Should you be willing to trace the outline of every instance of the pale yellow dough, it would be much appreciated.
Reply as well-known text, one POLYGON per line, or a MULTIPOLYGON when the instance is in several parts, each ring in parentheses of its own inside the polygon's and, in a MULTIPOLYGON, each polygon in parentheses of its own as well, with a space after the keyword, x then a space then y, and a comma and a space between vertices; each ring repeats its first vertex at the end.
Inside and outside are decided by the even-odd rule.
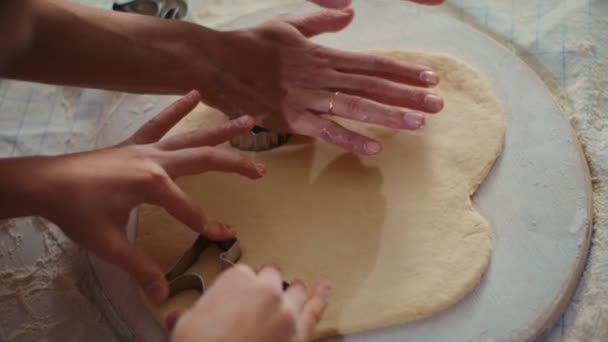
MULTIPOLYGON (((384 140, 384 152, 373 158, 358 157, 322 142, 299 138, 274 151, 254 154, 255 160, 267 164, 269 172, 262 180, 252 181, 230 174, 209 173, 180 180, 179 185, 206 209, 208 216, 232 224, 237 228, 244 247, 242 262, 254 266, 276 261, 281 265, 288 279, 298 277, 311 284, 321 280, 330 280, 334 287, 334 295, 316 336, 352 333, 429 317, 458 302, 478 284, 489 264, 492 246, 490 225, 474 208, 470 198, 487 175, 502 149, 505 132, 505 116, 490 87, 473 68, 450 57, 402 51, 382 51, 395 58, 426 64, 438 71, 443 79, 436 91, 444 97, 446 106, 441 114, 427 116, 427 127, 417 132, 398 132, 394 130, 348 123, 352 127, 384 140)), ((145 207, 141 209, 138 244, 167 270, 194 240, 195 234, 157 208, 145 207)), ((224 116, 202 106, 173 132, 181 132, 226 120, 224 116)), ((216 260, 210 257, 206 262, 217 266, 216 260)))

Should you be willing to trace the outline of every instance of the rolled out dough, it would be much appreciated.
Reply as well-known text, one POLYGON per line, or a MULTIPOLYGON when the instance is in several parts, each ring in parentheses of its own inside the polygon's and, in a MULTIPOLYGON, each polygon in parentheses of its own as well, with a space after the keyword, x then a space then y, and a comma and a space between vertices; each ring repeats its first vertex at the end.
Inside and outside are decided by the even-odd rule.
MULTIPOLYGON (((334 287, 334 296, 317 332, 318 337, 357 332, 429 317, 456 303, 477 285, 488 266, 491 254, 491 226, 474 208, 470 198, 487 175, 502 149, 505 133, 505 117, 500 105, 489 86, 472 67, 446 56, 400 51, 377 51, 399 59, 426 64, 439 72, 443 80, 436 91, 445 98, 446 107, 440 115, 428 115, 426 127, 418 132, 402 132, 349 122, 349 126, 382 139, 384 143, 384 152, 376 157, 359 158, 322 142, 301 138, 292 139, 289 144, 273 151, 254 154, 255 160, 267 164, 269 172, 264 179, 252 181, 229 174, 209 173, 180 180, 179 185, 191 196, 201 203, 210 217, 234 224, 244 245, 242 262, 254 266, 274 262, 281 265, 288 279, 298 277, 311 284, 321 280, 330 280, 334 287)), ((146 206, 141 208, 137 243, 167 270, 194 240, 195 234, 158 208, 146 206)), ((174 134, 227 120, 222 114, 202 106, 177 127, 174 134)), ((211 279, 217 273, 216 260, 207 256, 203 273, 211 279)), ((176 299, 155 311, 167 311, 167 305, 186 306, 192 302, 192 295, 176 299)))

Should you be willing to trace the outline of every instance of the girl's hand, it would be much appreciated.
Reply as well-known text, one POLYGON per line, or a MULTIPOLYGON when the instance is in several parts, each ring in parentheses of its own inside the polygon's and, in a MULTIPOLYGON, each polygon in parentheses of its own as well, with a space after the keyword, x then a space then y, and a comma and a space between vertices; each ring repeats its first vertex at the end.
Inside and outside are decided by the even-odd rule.
POLYGON ((264 268, 256 274, 251 268, 243 265, 236 265, 223 273, 193 307, 182 315, 173 317, 169 328, 174 330, 170 341, 177 342, 196 342, 201 341, 214 342, 237 341, 260 342, 307 342, 312 340, 314 331, 324 312, 331 292, 331 287, 327 284, 322 284, 308 291, 303 283, 296 281, 284 292, 282 286, 283 277, 279 271, 271 267, 264 268))
POLYGON ((207 131, 197 131, 160 140, 164 134, 195 107, 200 100, 198 92, 191 92, 151 120, 125 142, 117 146, 97 151, 52 157, 39 157, 15 159, 7 165, 15 172, 23 174, 36 205, 35 214, 45 217, 56 224, 73 240, 100 257, 121 267, 133 276, 153 300, 162 301, 168 294, 168 287, 163 271, 140 250, 128 242, 125 232, 125 227, 132 209, 143 203, 161 206, 174 217, 192 229, 212 239, 221 240, 233 237, 234 233, 228 225, 209 221, 199 204, 189 198, 173 181, 178 177, 210 171, 233 172, 252 179, 261 178, 265 172, 265 168, 238 154, 212 147, 250 130, 254 123, 253 118, 245 116, 207 131))

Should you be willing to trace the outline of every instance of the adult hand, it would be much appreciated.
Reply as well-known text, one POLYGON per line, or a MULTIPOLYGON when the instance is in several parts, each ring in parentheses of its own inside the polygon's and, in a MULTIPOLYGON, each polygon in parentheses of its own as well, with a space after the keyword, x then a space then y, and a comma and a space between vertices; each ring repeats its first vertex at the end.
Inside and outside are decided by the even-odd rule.
POLYGON ((171 342, 196 342, 200 341, 213 342, 238 341, 259 342, 275 341, 280 342, 307 342, 312 340, 315 328, 322 316, 331 292, 330 284, 321 284, 308 292, 303 283, 297 281, 292 283, 287 290, 283 292, 281 272, 273 268, 264 268, 257 274, 247 266, 236 265, 223 273, 203 296, 184 314, 170 322, 170 329, 174 329, 171 342))
MULTIPOLYGON (((323 7, 330 8, 335 8, 340 9, 348 7, 352 4, 352 0, 308 0, 315 3, 323 7)), ((425 5, 438 5, 442 4, 445 0, 407 0, 409 1, 425 5)))
POLYGON ((153 300, 162 301, 168 294, 168 287, 162 270, 140 250, 127 241, 125 227, 132 209, 143 203, 161 206, 171 215, 192 229, 212 239, 221 240, 233 237, 234 233, 228 225, 215 222, 209 222, 199 204, 188 197, 174 182, 174 178, 209 171, 233 172, 252 179, 260 178, 265 172, 263 167, 238 154, 212 147, 253 128, 254 120, 250 117, 243 117, 207 131, 197 131, 160 140, 165 133, 196 106, 200 99, 198 92, 193 92, 176 102, 150 121, 125 142, 117 146, 97 151, 52 157, 39 157, 16 159, 9 165, 16 174, 23 173, 25 182, 31 183, 29 191, 37 204, 33 214, 42 216, 55 223, 73 240, 102 258, 121 267, 133 276, 153 300))
MULTIPOLYGON (((444 100, 427 89, 439 83, 439 76, 426 66, 396 61, 387 57, 362 53, 342 51, 313 43, 308 38, 324 33, 339 31, 350 23, 354 14, 352 8, 340 9, 326 9, 304 17, 276 19, 250 29, 220 33, 218 48, 206 52, 206 61, 212 60, 211 64, 201 68, 212 75, 209 83, 205 88, 204 101, 232 116, 253 115, 263 127, 315 137, 340 146, 357 154, 372 155, 381 151, 379 142, 351 131, 320 114, 330 114, 348 119, 400 129, 418 129, 424 125, 425 113, 436 113, 442 109, 444 100)), ((334 1, 318 0, 314 1, 330 7, 334 1)))

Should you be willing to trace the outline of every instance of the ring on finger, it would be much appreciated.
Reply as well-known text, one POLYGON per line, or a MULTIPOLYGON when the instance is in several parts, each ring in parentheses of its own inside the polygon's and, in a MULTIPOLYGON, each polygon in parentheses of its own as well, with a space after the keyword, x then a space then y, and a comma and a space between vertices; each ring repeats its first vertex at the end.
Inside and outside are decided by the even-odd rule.
POLYGON ((334 114, 333 111, 335 103, 337 96, 341 93, 336 91, 336 92, 333 93, 329 101, 328 107, 328 111, 326 111, 330 114, 334 114))

